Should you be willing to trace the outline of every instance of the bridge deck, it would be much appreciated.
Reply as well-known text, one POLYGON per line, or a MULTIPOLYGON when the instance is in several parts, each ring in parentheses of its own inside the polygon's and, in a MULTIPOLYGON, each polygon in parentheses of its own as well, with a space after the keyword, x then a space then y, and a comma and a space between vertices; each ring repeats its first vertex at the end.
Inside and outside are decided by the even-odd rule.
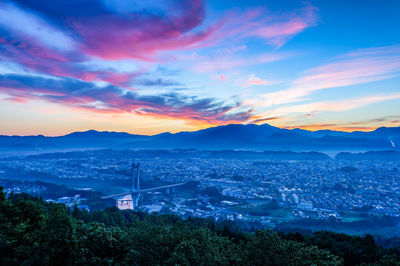
POLYGON ((176 183, 178 184, 174 184, 163 186, 152 188, 143 189, 139 191, 128 192, 124 193, 117 194, 106 196, 100 197, 103 199, 113 198, 122 196, 130 194, 137 194, 142 192, 146 192, 158 190, 163 189, 171 188, 183 185, 187 183, 176 183))

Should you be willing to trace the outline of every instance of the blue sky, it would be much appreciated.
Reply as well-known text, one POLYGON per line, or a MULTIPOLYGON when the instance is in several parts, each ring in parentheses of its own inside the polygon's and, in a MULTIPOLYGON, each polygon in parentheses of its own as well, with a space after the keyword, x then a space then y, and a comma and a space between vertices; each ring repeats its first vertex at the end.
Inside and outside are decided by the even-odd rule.
POLYGON ((287 128, 353 130, 370 130, 382 126, 400 126, 400 38, 399 1, 185 1, 181 0, 151 1, 100 0, 84 1, 29 1, 17 0, 0 2, 0 134, 27 135, 31 134, 60 135, 73 131, 93 129, 148 134, 170 131, 192 130, 231 123, 264 123, 287 128))

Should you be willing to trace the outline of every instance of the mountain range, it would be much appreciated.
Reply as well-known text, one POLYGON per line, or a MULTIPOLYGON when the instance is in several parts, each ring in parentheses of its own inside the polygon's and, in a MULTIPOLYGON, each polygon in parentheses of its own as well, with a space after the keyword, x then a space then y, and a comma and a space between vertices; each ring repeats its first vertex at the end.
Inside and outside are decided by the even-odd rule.
POLYGON ((242 150, 253 150, 257 151, 266 150, 318 151, 333 152, 343 151, 398 150, 398 143, 400 143, 400 127, 382 127, 370 132, 347 132, 327 130, 311 131, 300 129, 283 129, 266 124, 260 125, 251 124, 247 125, 239 124, 229 124, 231 125, 218 126, 192 132, 164 133, 153 135, 138 135, 120 132, 97 131, 93 130, 71 133, 63 136, 49 137, 40 135, 34 136, 0 136, 0 151, 24 151, 103 148, 124 149, 192 148, 204 150, 219 150, 223 149, 242 150))

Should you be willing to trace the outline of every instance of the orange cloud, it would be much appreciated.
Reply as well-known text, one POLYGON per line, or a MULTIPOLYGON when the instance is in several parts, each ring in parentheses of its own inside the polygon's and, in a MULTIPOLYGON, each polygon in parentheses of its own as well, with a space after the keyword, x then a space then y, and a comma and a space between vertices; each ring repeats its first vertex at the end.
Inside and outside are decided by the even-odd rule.
POLYGON ((376 129, 378 127, 361 126, 357 127, 353 126, 344 126, 340 124, 329 123, 327 124, 320 124, 316 123, 318 124, 308 124, 293 126, 288 126, 283 128, 289 129, 293 129, 298 128, 306 130, 314 131, 321 130, 328 130, 343 131, 347 132, 360 131, 372 131, 376 129))

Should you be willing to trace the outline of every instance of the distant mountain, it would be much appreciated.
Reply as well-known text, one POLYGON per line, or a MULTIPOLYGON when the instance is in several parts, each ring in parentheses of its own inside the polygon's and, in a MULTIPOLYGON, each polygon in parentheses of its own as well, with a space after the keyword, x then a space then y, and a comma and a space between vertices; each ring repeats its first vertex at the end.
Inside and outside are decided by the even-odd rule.
POLYGON ((151 136, 143 135, 137 135, 121 132, 114 132, 89 130, 84 132, 75 132, 59 137, 31 136, 0 136, 0 151, 17 150, 23 151, 36 150, 77 149, 94 148, 113 148, 117 149, 128 148, 192 148, 212 150, 230 149, 239 150, 255 150, 260 151, 264 150, 321 151, 358 151, 398 149, 400 141, 400 127, 382 127, 370 132, 346 132, 326 130, 310 131, 299 129, 288 130, 266 124, 260 125, 254 125, 230 124, 232 125, 219 126, 191 132, 163 133, 151 136))
POLYGON ((68 138, 99 138, 97 137, 104 138, 130 138, 134 136, 141 137, 144 135, 133 135, 128 133, 120 132, 99 131, 93 130, 87 130, 89 131, 79 132, 75 132, 68 134, 63 137, 68 138))
POLYGON ((351 137, 351 133, 347 132, 338 131, 328 130, 309 131, 308 130, 298 129, 297 129, 298 128, 292 130, 292 131, 299 135, 301 135, 311 137, 322 137, 326 136, 345 137, 351 137))
POLYGON ((373 160, 392 161, 396 161, 400 160, 400 152, 391 150, 389 151, 372 151, 361 153, 354 153, 344 152, 340 153, 335 156, 335 159, 344 160, 373 160))
POLYGON ((84 132, 74 132, 64 136, 54 137, 48 137, 40 135, 36 136, 0 136, 0 152, 3 151, 15 150, 26 151, 71 149, 98 148, 106 148, 119 147, 124 143, 133 141, 145 140, 152 137, 141 135, 136 135, 120 132, 114 132, 89 130, 84 132))

